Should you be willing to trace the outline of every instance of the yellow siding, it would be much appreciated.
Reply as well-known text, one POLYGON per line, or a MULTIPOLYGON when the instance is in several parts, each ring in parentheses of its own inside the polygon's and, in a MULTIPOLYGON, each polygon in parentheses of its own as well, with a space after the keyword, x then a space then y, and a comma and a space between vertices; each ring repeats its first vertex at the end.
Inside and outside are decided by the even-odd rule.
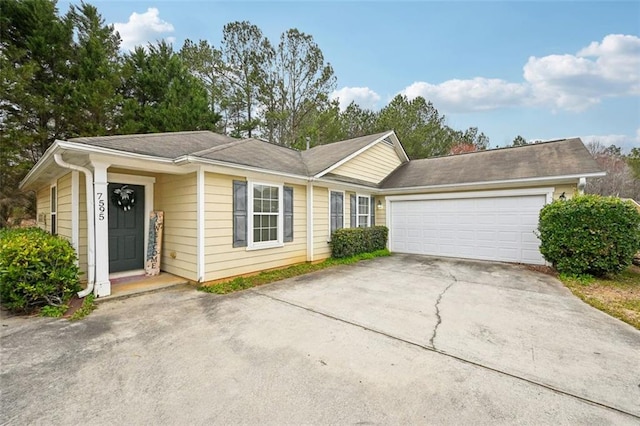
POLYGON ((37 221, 37 226, 47 231, 51 231, 50 224, 50 186, 46 186, 37 191, 36 195, 37 221))
POLYGON ((79 175, 79 234, 78 248, 79 266, 84 275, 83 276, 85 281, 87 278, 87 213, 86 180, 85 175, 81 172, 79 175))
POLYGON ((292 185, 284 182, 284 185, 293 187, 294 199, 294 240, 276 248, 249 250, 245 247, 233 248, 232 222, 233 218, 233 180, 245 180, 245 178, 211 173, 205 173, 205 281, 212 281, 228 277, 256 272, 263 270, 281 267, 306 261, 306 186, 292 185))
POLYGON ((332 173, 369 182, 378 183, 399 166, 401 162, 394 148, 386 143, 382 142, 370 148, 332 171, 332 173))
POLYGON ((559 199, 560 196, 564 191, 566 199, 569 199, 573 197, 577 192, 577 185, 575 184, 568 184, 564 185, 556 185, 555 190, 553 196, 554 201, 555 200, 559 199))
POLYGON ((71 217, 72 213, 71 182, 71 173, 69 173, 59 179, 57 183, 57 195, 58 199, 57 208, 57 218, 58 224, 57 233, 70 241, 72 240, 72 222, 71 217))
POLYGON ((375 203, 376 205, 372 207, 375 209, 375 222, 377 226, 386 226, 386 201, 384 196, 376 196, 376 201, 375 203), (377 206, 379 200, 382 204, 382 209, 378 209, 377 206))
MULTIPOLYGON (((329 219, 329 189, 320 187, 314 187, 313 192, 313 218, 314 228, 313 235, 314 261, 321 260, 330 257, 331 254, 328 242, 330 238, 329 219)), ((345 204, 349 201, 345 194, 345 204)))
POLYGON ((196 173, 186 175, 157 175, 154 191, 154 209, 164 211, 164 226, 161 259, 161 270, 192 280, 197 280, 197 216, 196 173))

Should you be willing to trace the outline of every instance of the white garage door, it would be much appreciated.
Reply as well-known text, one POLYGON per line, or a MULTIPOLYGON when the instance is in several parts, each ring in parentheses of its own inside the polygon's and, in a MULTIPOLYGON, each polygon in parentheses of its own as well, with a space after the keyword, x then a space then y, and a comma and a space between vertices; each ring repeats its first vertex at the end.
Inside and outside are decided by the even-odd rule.
POLYGON ((390 228, 390 249, 395 252, 489 260, 535 264, 544 264, 544 260, 539 251, 539 241, 534 232, 537 227, 539 212, 546 200, 545 194, 520 196, 454 199, 395 201, 390 202, 391 217, 390 228))

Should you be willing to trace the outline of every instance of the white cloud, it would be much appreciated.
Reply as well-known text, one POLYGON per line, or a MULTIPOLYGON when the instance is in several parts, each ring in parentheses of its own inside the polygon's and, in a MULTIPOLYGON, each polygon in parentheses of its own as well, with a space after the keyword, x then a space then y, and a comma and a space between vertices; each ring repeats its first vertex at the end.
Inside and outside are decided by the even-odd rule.
POLYGON ((380 100, 380 96, 374 91, 367 87, 344 87, 331 93, 330 98, 339 100, 340 109, 344 111, 351 102, 354 102, 362 108, 369 109, 376 109, 378 100, 380 100))
POLYGON ((404 89, 401 93, 406 95, 410 99, 420 96, 433 102, 436 107, 448 111, 464 112, 490 110, 522 104, 529 94, 529 89, 524 85, 516 83, 510 83, 504 80, 477 77, 470 80, 449 80, 437 85, 421 82, 416 82, 404 89))
POLYGON ((135 12, 130 15, 128 22, 124 23, 114 23, 114 29, 120 34, 122 41, 121 49, 128 50, 132 50, 137 46, 141 45, 145 46, 149 43, 163 38, 171 43, 176 39, 173 37, 162 37, 163 34, 174 32, 174 26, 170 23, 161 19, 157 8, 148 8, 146 12, 139 14, 135 12))
POLYGON ((436 85, 425 82, 415 82, 400 92, 411 99, 421 95, 446 112, 459 112, 478 111, 525 105, 577 111, 584 110, 608 97, 637 96, 640 92, 640 36, 612 34, 605 36, 601 42, 593 42, 575 54, 558 54, 541 57, 530 57, 523 68, 523 82, 509 82, 504 80, 479 77, 465 80, 449 80, 436 85))

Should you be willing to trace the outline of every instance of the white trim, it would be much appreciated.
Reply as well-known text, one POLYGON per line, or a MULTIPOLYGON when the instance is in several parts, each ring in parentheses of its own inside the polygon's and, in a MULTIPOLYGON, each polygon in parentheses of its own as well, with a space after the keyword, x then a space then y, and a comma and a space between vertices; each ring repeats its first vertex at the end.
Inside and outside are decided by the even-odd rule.
POLYGON ((329 235, 327 241, 331 241, 331 232, 332 234, 331 225, 331 217, 332 213, 331 208, 331 192, 340 193, 342 196, 342 215, 343 219, 342 228, 346 228, 345 211, 345 191, 340 190, 328 189, 328 202, 329 204, 328 213, 329 235))
POLYGON ((71 172, 71 241, 72 245, 76 251, 77 255, 76 263, 80 262, 79 261, 79 189, 79 172, 73 169, 71 172))
POLYGON ((514 189, 498 190, 478 191, 446 193, 424 194, 416 194, 387 196, 386 198, 387 202, 394 201, 428 200, 445 199, 485 198, 494 197, 503 197, 527 195, 553 195, 555 188, 553 187, 537 187, 535 188, 528 188, 514 189))
POLYGON ((197 276, 199 282, 205 282, 205 249, 204 251, 205 243, 205 176, 204 171, 201 166, 197 172, 197 276))
POLYGON ((144 227, 144 261, 146 265, 147 256, 150 220, 150 215, 153 210, 154 212, 154 186, 156 179, 155 177, 147 176, 133 175, 107 172, 107 183, 120 183, 134 185, 144 186, 145 198, 144 227))
POLYGON ((143 275, 145 275, 145 270, 143 269, 138 269, 134 270, 131 270, 112 273, 109 274, 109 278, 110 280, 115 279, 131 277, 143 275))
POLYGON ((284 246, 283 239, 283 232, 284 218, 283 203, 284 195, 282 183, 264 182, 253 181, 249 180, 247 183, 247 189, 248 193, 247 200, 247 212, 248 216, 247 221, 247 228, 248 233, 247 238, 247 251, 262 249, 275 248, 284 246), (277 241, 257 242, 257 243, 253 241, 254 226, 253 219, 255 213, 253 207, 253 190, 255 185, 269 186, 279 188, 278 194, 277 235, 277 241))
POLYGON ((313 183, 311 180, 307 185, 307 190, 306 194, 307 200, 307 262, 313 262, 314 258, 314 216, 313 212, 314 206, 313 202, 314 192, 313 187, 313 183))
POLYGON ((364 216, 359 213, 359 198, 366 198, 369 206, 369 211, 367 215, 366 215, 368 219, 367 222, 367 227, 371 227, 371 194, 356 193, 356 228, 360 227, 360 216, 364 216))
POLYGON ((109 258, 108 205, 109 201, 108 188, 108 163, 92 162, 94 179, 93 184, 94 213, 95 229, 95 279, 94 294, 98 297, 105 297, 111 295, 111 284, 109 278, 109 258))
POLYGON ((384 134, 377 139, 368 144, 362 148, 356 151, 348 156, 343 158, 339 161, 331 166, 318 173, 313 177, 319 178, 337 168, 344 164, 350 160, 356 157, 370 148, 381 142, 382 140, 395 132, 391 131, 384 134))
POLYGON ((605 176, 607 172, 597 172, 597 173, 569 175, 565 175, 546 177, 529 178, 508 180, 487 181, 467 183, 449 184, 426 186, 402 187, 397 187, 380 190, 379 194, 383 195, 396 192, 412 192, 432 190, 436 190, 459 189, 468 188, 471 190, 476 187, 481 186, 488 186, 506 184, 515 185, 525 183, 546 183, 551 184, 552 182, 572 180, 581 178, 600 177, 605 176))

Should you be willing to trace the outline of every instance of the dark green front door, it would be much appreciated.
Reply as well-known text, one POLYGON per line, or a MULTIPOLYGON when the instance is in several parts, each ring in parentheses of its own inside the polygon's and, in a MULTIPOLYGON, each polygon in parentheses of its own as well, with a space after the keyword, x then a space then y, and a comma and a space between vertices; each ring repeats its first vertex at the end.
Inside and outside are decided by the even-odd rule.
POLYGON ((108 217, 109 221, 109 273, 140 269, 144 269, 144 221, 145 217, 144 194, 144 186, 111 183, 108 185, 109 205, 108 217))

